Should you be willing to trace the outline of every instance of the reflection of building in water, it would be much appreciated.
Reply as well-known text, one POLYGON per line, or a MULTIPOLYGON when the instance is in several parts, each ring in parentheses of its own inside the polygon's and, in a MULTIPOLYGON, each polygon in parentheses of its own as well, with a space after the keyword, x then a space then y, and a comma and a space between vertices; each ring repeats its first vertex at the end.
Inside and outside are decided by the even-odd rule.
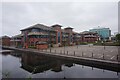
POLYGON ((56 63, 52 69, 52 71, 57 72, 63 71, 62 70, 61 65, 62 65, 59 59, 58 61, 57 59, 56 63))
POLYGON ((26 54, 22 54, 22 61, 21 59, 22 63, 21 69, 22 68, 28 71, 28 72, 37 73, 43 72, 49 70, 51 70, 55 72, 59 72, 62 71, 62 66, 64 63, 64 61, 57 59, 55 59, 51 57, 47 57, 42 55, 38 55, 30 53, 29 54, 25 53, 26 54))
POLYGON ((65 66, 70 67, 74 66, 72 65, 74 64, 69 62, 65 64, 65 66))

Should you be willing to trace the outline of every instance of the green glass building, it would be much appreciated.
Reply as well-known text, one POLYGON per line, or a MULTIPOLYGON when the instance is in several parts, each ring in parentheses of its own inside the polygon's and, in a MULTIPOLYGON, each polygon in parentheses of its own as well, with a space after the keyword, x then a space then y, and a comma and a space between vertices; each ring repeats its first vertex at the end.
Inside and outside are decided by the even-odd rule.
POLYGON ((91 29, 88 31, 93 32, 94 32, 98 33, 102 41, 103 40, 108 40, 111 35, 111 30, 108 28, 102 28, 98 27, 98 28, 91 29))

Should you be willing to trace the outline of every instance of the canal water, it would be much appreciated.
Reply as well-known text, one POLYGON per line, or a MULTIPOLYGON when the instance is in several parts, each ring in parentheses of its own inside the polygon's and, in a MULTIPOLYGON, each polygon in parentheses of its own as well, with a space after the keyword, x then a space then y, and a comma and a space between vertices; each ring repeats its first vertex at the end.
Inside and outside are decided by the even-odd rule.
POLYGON ((4 78, 8 77, 6 78, 118 78, 119 74, 118 72, 109 70, 102 69, 88 66, 82 65, 72 61, 59 59, 57 58, 49 57, 44 55, 40 55, 32 53, 27 53, 19 52, 13 51, 15 52, 8 53, 4 53, 0 54, 0 57, 2 57, 2 77, 4 78))

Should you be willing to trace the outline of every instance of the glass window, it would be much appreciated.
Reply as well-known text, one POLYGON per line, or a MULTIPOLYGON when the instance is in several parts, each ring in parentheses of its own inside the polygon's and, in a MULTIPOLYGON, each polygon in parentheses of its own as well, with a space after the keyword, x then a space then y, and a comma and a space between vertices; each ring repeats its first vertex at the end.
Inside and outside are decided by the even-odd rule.
POLYGON ((58 43, 60 43, 60 32, 58 32, 58 43))
POLYGON ((32 32, 39 32, 39 29, 32 29, 31 33, 32 32))

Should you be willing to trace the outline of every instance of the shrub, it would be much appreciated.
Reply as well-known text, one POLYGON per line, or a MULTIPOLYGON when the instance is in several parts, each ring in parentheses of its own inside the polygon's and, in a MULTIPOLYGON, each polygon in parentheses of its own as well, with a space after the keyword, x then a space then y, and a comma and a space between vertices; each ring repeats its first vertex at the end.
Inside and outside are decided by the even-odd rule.
POLYGON ((28 48, 36 49, 35 48, 37 47, 35 46, 30 46, 28 48))

